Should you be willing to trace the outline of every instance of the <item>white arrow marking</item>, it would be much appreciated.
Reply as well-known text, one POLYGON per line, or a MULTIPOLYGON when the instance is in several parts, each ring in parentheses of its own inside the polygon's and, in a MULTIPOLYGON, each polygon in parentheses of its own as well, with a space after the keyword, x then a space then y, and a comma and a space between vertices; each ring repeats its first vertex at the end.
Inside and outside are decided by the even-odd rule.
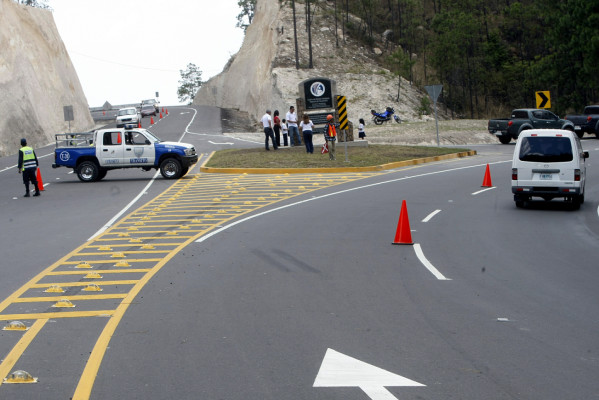
POLYGON ((397 398, 386 389, 385 386, 426 386, 422 384, 345 355, 329 348, 326 353, 319 371, 313 385, 315 387, 359 387, 373 400, 397 400, 397 398))
POLYGON ((233 145, 234 143, 227 142, 221 143, 219 143, 210 141, 208 142, 214 145, 233 145))

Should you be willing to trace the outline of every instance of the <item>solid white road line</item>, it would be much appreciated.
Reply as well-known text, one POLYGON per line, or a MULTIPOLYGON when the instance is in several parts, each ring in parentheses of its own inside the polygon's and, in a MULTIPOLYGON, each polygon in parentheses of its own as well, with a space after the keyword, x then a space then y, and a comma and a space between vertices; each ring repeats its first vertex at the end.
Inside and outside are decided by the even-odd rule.
POLYGON ((474 196, 479 194, 496 188, 497 187, 489 187, 491 188, 486 188, 473 193, 471 194, 474 196))
POLYGON ((434 216, 440 212, 442 211, 438 209, 429 214, 426 218, 421 221, 424 223, 429 222, 434 216))
POLYGON ((418 258, 425 267, 439 280, 452 280, 448 278, 447 278, 436 269, 428 260, 424 255, 421 248, 420 244, 416 243, 413 246, 416 254, 418 258))

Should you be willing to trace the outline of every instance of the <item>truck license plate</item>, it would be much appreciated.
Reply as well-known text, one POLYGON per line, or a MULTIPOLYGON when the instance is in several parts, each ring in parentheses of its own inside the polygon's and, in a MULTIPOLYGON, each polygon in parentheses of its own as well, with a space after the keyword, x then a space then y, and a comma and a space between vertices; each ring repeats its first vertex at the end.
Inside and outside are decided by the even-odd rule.
POLYGON ((540 174, 540 180, 552 180, 552 176, 554 175, 550 174, 540 174))

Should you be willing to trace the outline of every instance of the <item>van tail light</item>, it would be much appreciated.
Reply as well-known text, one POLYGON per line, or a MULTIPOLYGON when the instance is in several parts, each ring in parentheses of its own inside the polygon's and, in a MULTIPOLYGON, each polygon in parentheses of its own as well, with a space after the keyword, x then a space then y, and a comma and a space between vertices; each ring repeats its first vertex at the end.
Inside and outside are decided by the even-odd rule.
POLYGON ((508 123, 508 127, 511 127, 513 123, 514 122, 510 120, 508 123))
POLYGON ((581 170, 579 169, 575 169, 574 172, 574 181, 580 181, 581 179, 581 170))
POLYGON ((510 179, 514 180, 518 180, 518 172, 517 168, 513 168, 512 171, 512 178, 510 179))

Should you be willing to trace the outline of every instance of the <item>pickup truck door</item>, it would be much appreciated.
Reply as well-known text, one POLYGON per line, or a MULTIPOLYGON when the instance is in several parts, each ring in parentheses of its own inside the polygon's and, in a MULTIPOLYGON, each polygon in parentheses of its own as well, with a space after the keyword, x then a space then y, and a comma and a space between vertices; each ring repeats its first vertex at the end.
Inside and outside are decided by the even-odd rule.
POLYGON ((122 131, 115 130, 117 131, 108 131, 104 132, 103 136, 96 145, 96 155, 101 166, 112 166, 121 165, 123 162, 123 135, 122 131))
POLYGON ((546 110, 542 112, 542 118, 545 122, 545 128, 550 128, 561 129, 562 127, 562 122, 556 115, 549 111, 546 110))
POLYGON ((136 130, 125 131, 125 143, 124 160, 125 164, 145 166, 146 165, 154 166, 155 158, 155 148, 152 140, 145 136, 143 132, 136 130))

